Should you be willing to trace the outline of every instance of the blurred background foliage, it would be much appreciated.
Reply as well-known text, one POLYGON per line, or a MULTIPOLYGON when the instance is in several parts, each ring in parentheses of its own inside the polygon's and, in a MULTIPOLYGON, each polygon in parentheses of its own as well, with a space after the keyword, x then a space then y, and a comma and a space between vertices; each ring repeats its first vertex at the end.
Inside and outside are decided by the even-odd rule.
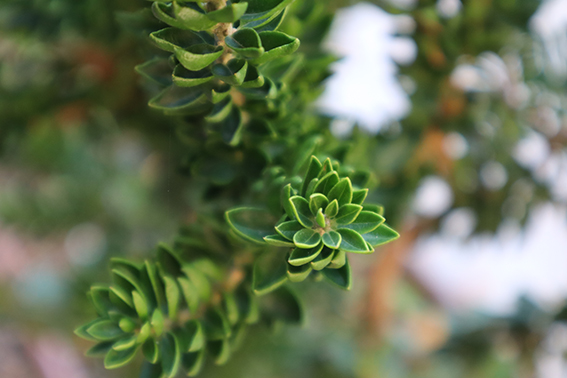
MULTIPOLYGON (((479 313, 454 314, 440 303, 425 285, 405 269, 404 263, 418 237, 439 230, 443 214, 464 207, 474 212, 474 232, 495 231, 504 220, 525 224, 530 206, 546 199, 562 203, 567 197, 557 178, 540 178, 538 170, 546 161, 530 162, 518 148, 528 135, 546 139, 551 151, 562 156, 565 142, 565 80, 552 72, 544 43, 528 29, 530 18, 541 5, 539 1, 505 0, 453 2, 458 9, 452 14, 437 1, 375 1, 378 6, 410 25, 398 33, 411 36, 418 48, 414 62, 400 66, 398 80, 411 99, 412 111, 401 120, 393 120, 375 134, 357 124, 346 137, 352 148, 330 151, 350 165, 370 167, 378 185, 369 198, 386 205, 386 217, 402 234, 402 239, 376 253, 374 262, 352 261, 359 283, 350 294, 320 285, 301 284, 298 291, 306 305, 306 325, 273 331, 259 327, 251 331, 238 355, 225 366, 206 368, 201 377, 424 377, 551 377, 539 366, 567 348, 565 317, 558 307, 542 309, 526 298, 518 305, 516 314, 497 317, 479 313), (411 207, 425 180, 434 176, 449 185, 454 198, 443 210, 411 207)), ((131 367, 105 372, 100 361, 81 357, 88 344, 71 335, 71 330, 93 314, 84 294, 93 282, 109 280, 105 269, 110 256, 149 257, 157 241, 171 241, 180 226, 195 223, 194 212, 204 199, 220 195, 228 202, 232 196, 223 185, 263 169, 263 159, 286 163, 276 144, 258 153, 258 160, 234 167, 235 150, 225 149, 209 167, 197 164, 208 147, 183 142, 187 126, 146 107, 148 99, 157 89, 138 75, 133 67, 156 54, 146 35, 158 27, 143 1, 3 0, 0 8, 0 377, 135 377, 140 373, 131 367), (228 165, 228 172, 212 178, 207 176, 228 165)), ((321 49, 336 10, 359 2, 340 0, 330 2, 296 1, 281 30, 300 37, 305 58, 288 91, 292 111, 274 127, 281 132, 288 123, 302 123, 301 135, 286 135, 286 144, 327 127, 333 120, 307 105, 323 92, 321 84, 331 73, 329 66, 338 58, 321 49)), ((253 139, 242 148, 255 148, 253 139)))

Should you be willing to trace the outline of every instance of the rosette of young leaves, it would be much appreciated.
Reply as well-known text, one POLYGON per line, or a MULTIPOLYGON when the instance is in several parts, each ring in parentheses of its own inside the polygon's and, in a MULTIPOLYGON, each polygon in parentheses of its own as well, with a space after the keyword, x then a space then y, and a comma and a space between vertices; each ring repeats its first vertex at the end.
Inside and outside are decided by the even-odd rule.
POLYGON ((338 165, 334 166, 329 158, 323 164, 313 155, 303 179, 284 186, 281 192, 281 207, 284 214, 277 223, 272 221, 268 212, 260 209, 240 208, 231 210, 226 214, 226 218, 234 233, 247 240, 287 249, 287 254, 284 262, 272 257, 259 258, 254 268, 254 291, 260 294, 271 291, 287 281, 298 282, 305 280, 311 272, 316 271, 333 283, 344 289, 351 289, 351 270, 346 253, 357 253, 366 254, 374 252, 374 248, 397 239, 399 234, 384 223, 381 206, 364 203, 369 189, 354 187, 349 177, 341 177, 337 171, 338 165))
POLYGON ((225 273, 210 259, 202 258, 189 262, 183 259, 174 251, 160 244, 156 261, 139 264, 123 259, 113 259, 111 265, 113 284, 108 286, 98 285, 91 288, 89 294, 97 311, 98 318, 78 328, 75 332, 78 336, 98 343, 85 353, 89 356, 104 356, 104 366, 110 370, 123 366, 132 360, 140 351, 147 362, 142 375, 154 377, 174 377, 181 371, 190 376, 194 376, 201 370, 206 354, 218 364, 223 364, 238 345, 248 325, 257 322, 259 315, 259 308, 255 297, 245 284, 239 284, 232 288, 220 285, 225 273))
POLYGON ((137 69, 143 75, 167 87, 149 102, 150 107, 163 110, 167 115, 189 115, 203 118, 211 130, 218 132, 226 143, 233 145, 239 144, 243 125, 242 106, 247 99, 258 101, 276 98, 281 87, 268 76, 263 74, 260 65, 291 54, 296 51, 300 43, 298 39, 276 30, 282 22, 286 7, 294 0, 264 0, 232 1, 189 2, 175 1, 169 2, 157 1, 152 4, 152 11, 157 18, 170 26, 152 33, 150 37, 160 49, 172 54, 169 58, 159 58, 140 65, 137 69))

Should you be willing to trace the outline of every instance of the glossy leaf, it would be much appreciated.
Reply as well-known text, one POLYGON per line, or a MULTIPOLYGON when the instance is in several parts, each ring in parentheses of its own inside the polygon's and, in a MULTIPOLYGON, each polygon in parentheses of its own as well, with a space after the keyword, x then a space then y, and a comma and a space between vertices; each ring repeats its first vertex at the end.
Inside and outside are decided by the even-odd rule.
POLYGON ((296 247, 294 243, 278 234, 273 234, 275 235, 269 235, 265 237, 264 236, 264 241, 269 244, 278 247, 292 247, 290 248, 296 247))
POLYGON ((312 229, 305 228, 297 232, 294 236, 294 243, 298 248, 302 248, 306 249, 313 248, 317 246, 321 243, 321 235, 317 232, 312 229))
POLYGON ((215 46, 203 43, 192 45, 186 48, 175 48, 174 50, 175 56, 179 61, 182 66, 191 71, 199 71, 207 67, 220 57, 224 51, 223 46, 215 46))
POLYGON ((312 261, 319 255, 323 248, 323 244, 321 243, 310 249, 299 248, 295 248, 291 253, 288 259, 289 263, 294 266, 300 266, 308 263, 312 261))
MULTIPOLYGON (((206 30, 211 28, 216 25, 217 22, 211 19, 198 5, 193 2, 185 2, 181 4, 176 1, 173 4, 173 9, 175 17, 178 23, 181 24, 183 29, 199 30, 206 30)), ((176 25, 174 26, 181 27, 176 25)))
POLYGON ((361 212, 362 210, 362 206, 353 204, 348 204, 340 207, 338 213, 334 219, 335 223, 340 227, 343 225, 347 225, 355 221, 361 212))
POLYGON ((324 213, 327 217, 332 218, 333 218, 338 214, 339 208, 338 202, 337 200, 333 200, 333 201, 329 203, 325 209, 324 213))
POLYGON ((161 49, 169 52, 174 53, 176 49, 182 48, 182 49, 193 45, 206 43, 200 34, 187 30, 181 30, 177 28, 166 28, 152 33, 151 32, 150 37, 157 45, 161 49))
POLYGON ((303 265, 299 266, 295 266, 290 264, 288 264, 287 269, 287 275, 290 281, 293 282, 302 282, 308 277, 312 270, 312 267, 308 264, 303 265))
POLYGON ((329 192, 328 197, 329 201, 337 200, 340 207, 350 203, 353 195, 353 191, 351 182, 349 178, 342 178, 329 192))
POLYGON ((182 364, 184 369, 187 373, 187 375, 191 377, 195 376, 201 372, 205 358, 205 349, 203 348, 200 350, 195 352, 187 353, 183 354, 182 359, 182 364))
POLYGON ((342 239, 340 249, 348 252, 361 253, 372 253, 374 250, 369 249, 365 241, 362 236, 355 231, 348 229, 339 229, 337 232, 341 235, 342 239))
POLYGON ((294 220, 290 221, 284 222, 275 227, 276 232, 283 237, 288 240, 293 241, 294 236, 296 233, 304 228, 300 223, 294 220))
POLYGON ((259 33, 262 45, 265 51, 260 57, 253 60, 253 64, 260 65, 269 61, 289 55, 295 52, 299 47, 300 43, 299 39, 290 36, 284 33, 276 31, 265 31, 259 33))
POLYGON ((182 87, 192 87, 200 85, 210 81, 214 78, 210 70, 205 69, 198 71, 191 71, 187 69, 181 65, 177 65, 173 72, 173 81, 177 86, 182 87))
POLYGON ((307 188, 312 180, 317 177, 322 168, 322 164, 320 162, 315 156, 311 156, 308 167, 303 180, 301 191, 301 195, 305 196, 306 194, 307 188))
POLYGON ((397 239, 400 235, 394 230, 388 226, 382 223, 379 227, 372 231, 363 235, 364 240, 374 247, 382 245, 397 239))
POLYGON ((328 195, 330 191, 339 181, 339 177, 337 173, 333 171, 327 174, 320 179, 315 187, 314 192, 317 193, 321 193, 325 195, 328 195))
POLYGON ((341 235, 337 232, 331 230, 322 235, 322 240, 325 246, 332 249, 338 249, 341 243, 342 239, 341 235))
POLYGON ((367 211, 361 211, 354 221, 352 223, 338 226, 340 228, 346 228, 351 229, 357 232, 362 235, 369 232, 374 230, 382 224, 385 220, 383 217, 375 213, 367 211))
POLYGON ((318 271, 323 269, 328 266, 328 265, 331 261, 334 255, 334 250, 327 247, 323 247, 323 248, 317 257, 310 263, 313 268, 313 269, 318 271))
POLYGON ((248 64, 247 60, 237 59, 232 59, 226 64, 217 64, 213 65, 212 69, 212 73, 218 78, 230 85, 237 86, 241 85, 244 81, 246 75, 248 64))
POLYGON ((218 10, 207 13, 207 17, 212 20, 219 23, 233 23, 239 20, 245 13, 248 7, 248 2, 241 2, 243 3, 238 3, 227 5, 218 10))
POLYGON ((111 320, 104 320, 104 319, 95 322, 89 326, 86 330, 87 333, 97 340, 103 341, 107 341, 116 339, 121 336, 124 335, 124 331, 119 327, 117 323, 111 320))
POLYGON ((313 221, 311 220, 312 216, 309 206, 309 202, 304 198, 299 196, 292 196, 290 200, 292 207, 293 213, 297 221, 303 225, 304 227, 309 228, 313 226, 313 221))
POLYGON ((362 190, 357 190, 353 191, 353 195, 351 203, 356 204, 362 205, 368 194, 369 190, 367 189, 360 189, 362 190))
POLYGON ((343 250, 336 250, 330 263, 327 267, 331 269, 336 269, 340 268, 344 266, 346 262, 346 252, 343 250))
POLYGON ((227 37, 225 41, 227 46, 243 57, 251 59, 260 57, 264 52, 259 35, 253 28, 239 28, 235 33, 227 37))
POLYGON ((212 341, 208 343, 208 349, 216 365, 221 365, 225 364, 228 360, 231 352, 230 343, 228 339, 222 339, 224 340, 212 341))
POLYGON ((282 285, 287 281, 287 274, 285 264, 282 264, 280 256, 276 255, 274 256, 264 253, 262 256, 258 257, 254 265, 253 272, 253 280, 252 284, 253 290, 256 295, 264 295, 276 289, 282 285))
POLYGON ((309 205, 312 215, 316 215, 319 209, 325 209, 329 202, 329 199, 324 195, 320 193, 314 193, 316 194, 312 194, 309 198, 309 205))

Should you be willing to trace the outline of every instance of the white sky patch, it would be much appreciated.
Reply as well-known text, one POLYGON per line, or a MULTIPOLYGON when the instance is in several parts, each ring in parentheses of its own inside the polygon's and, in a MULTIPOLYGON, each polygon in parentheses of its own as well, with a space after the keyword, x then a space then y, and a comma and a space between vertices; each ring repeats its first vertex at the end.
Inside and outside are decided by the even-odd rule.
POLYGON ((374 5, 367 3, 361 3, 338 12, 327 40, 326 47, 331 53, 344 58, 333 66, 334 74, 326 83, 326 89, 316 105, 322 112, 349 121, 341 125, 340 133, 345 134, 344 126, 357 124, 373 133, 377 133, 385 126, 403 117, 409 113, 411 106, 409 98, 396 78, 397 70, 396 62, 408 64, 414 60, 417 52, 416 46, 411 38, 393 36, 400 28, 411 29, 406 19, 393 16, 374 5))

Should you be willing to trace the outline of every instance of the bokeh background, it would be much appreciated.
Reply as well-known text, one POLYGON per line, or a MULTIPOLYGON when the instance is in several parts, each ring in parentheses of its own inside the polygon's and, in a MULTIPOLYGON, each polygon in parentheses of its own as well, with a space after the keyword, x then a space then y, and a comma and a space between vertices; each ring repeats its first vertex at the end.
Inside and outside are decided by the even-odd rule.
MULTIPOLYGON (((567 312, 562 311, 567 295, 567 32, 567 0, 385 1, 365 2, 333 0, 329 17, 337 7, 333 22, 314 31, 325 34, 324 49, 338 58, 313 110, 332 118, 331 128, 336 137, 351 140, 357 151, 349 160, 370 166, 379 184, 370 197, 386 206, 387 217, 403 237, 369 257, 351 259, 357 277, 352 293, 343 293, 322 284, 302 284, 300 290, 307 312, 305 326, 283 328, 276 334, 260 327, 251 332, 244 346, 226 366, 206 368, 203 377, 301 378, 334 377, 438 378, 471 377, 567 378, 567 312)), ((72 335, 72 330, 94 314, 85 293, 93 282, 108 280, 106 265, 110 256, 148 257, 158 241, 171 241, 180 224, 187 223, 194 197, 186 184, 188 147, 179 142, 172 120, 146 108, 150 89, 133 68, 154 52, 141 23, 148 4, 140 0, 59 0, 39 1, 3 0, 0 4, 0 378, 65 378, 136 377, 140 373, 130 365, 117 371, 104 371, 101 361, 82 357, 89 344, 72 335)), ((291 29, 296 16, 288 15, 291 29)))

